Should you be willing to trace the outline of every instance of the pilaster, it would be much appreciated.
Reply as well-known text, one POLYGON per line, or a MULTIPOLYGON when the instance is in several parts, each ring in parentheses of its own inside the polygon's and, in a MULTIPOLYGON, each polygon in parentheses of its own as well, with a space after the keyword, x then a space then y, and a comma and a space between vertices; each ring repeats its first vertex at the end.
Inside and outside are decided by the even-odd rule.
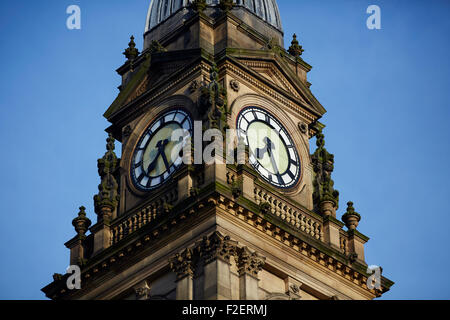
POLYGON ((210 237, 205 237, 198 247, 199 255, 203 259, 204 285, 204 300, 229 300, 232 298, 231 287, 230 258, 235 255, 237 242, 233 241, 228 237, 225 237, 218 232, 214 232, 210 237))
POLYGON ((239 294, 240 300, 258 300, 259 298, 258 292, 259 288, 258 281, 258 274, 262 269, 262 268, 265 263, 265 258, 256 253, 251 251, 248 247, 244 247, 238 250, 238 255, 237 264, 239 276, 239 294))
POLYGON ((176 273, 177 277, 176 300, 193 300, 194 294, 194 288, 193 279, 195 270, 196 260, 195 262, 194 252, 190 249, 186 249, 181 253, 177 253, 174 257, 170 259, 170 267, 172 271, 176 273))

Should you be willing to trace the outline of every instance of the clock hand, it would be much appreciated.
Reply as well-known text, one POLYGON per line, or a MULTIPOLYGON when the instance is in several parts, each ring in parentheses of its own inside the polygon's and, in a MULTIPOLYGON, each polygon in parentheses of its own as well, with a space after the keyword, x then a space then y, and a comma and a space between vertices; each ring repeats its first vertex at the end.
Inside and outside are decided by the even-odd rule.
POLYGON ((275 150, 275 146, 271 140, 267 137, 264 138, 265 147, 256 149, 256 155, 259 160, 261 160, 264 156, 267 151, 271 161, 271 163, 275 172, 274 173, 278 175, 279 171, 274 157, 273 150, 275 150))
POLYGON ((166 155, 164 151, 164 148, 161 153, 160 153, 162 157, 164 164, 166 168, 166 171, 169 171, 170 166, 167 159, 166 155))
POLYGON ((147 170, 147 174, 150 175, 150 174, 156 167, 159 156, 162 156, 164 163, 166 167, 166 170, 169 170, 169 166, 164 150, 167 145, 169 142, 169 140, 165 139, 167 140, 162 140, 157 143, 156 147, 158 150, 158 152, 151 164, 149 166, 147 170))

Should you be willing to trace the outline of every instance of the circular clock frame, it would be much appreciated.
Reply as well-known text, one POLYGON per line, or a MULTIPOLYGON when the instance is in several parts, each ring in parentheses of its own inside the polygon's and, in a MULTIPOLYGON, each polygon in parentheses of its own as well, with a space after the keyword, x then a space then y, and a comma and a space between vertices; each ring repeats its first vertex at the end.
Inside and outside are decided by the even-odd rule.
POLYGON ((158 116, 147 127, 142 134, 133 150, 130 166, 130 175, 133 186, 142 192, 148 192, 159 188, 169 181, 174 173, 178 171, 182 164, 182 158, 180 155, 174 162, 165 150, 170 143, 172 150, 174 143, 169 140, 166 132, 170 133, 177 129, 183 129, 187 131, 192 138, 193 132, 193 121, 189 112, 182 108, 177 108, 166 111, 158 116), (166 169, 163 171, 158 171, 161 167, 166 169), (149 173, 150 167, 154 168, 149 173))
MULTIPOLYGON (((290 190, 296 187, 300 182, 302 173, 301 160, 295 143, 285 127, 278 119, 265 109, 255 106, 247 106, 242 109, 237 116, 236 121, 236 127, 238 131, 238 136, 244 138, 245 144, 250 148, 249 161, 254 170, 259 174, 264 181, 278 188, 286 190, 290 190), (270 154, 273 165, 269 171, 258 159, 260 150, 252 150, 251 144, 256 144, 250 142, 247 130, 253 126, 258 127, 255 123, 263 123, 259 127, 267 127, 274 132, 278 134, 280 141, 277 145, 279 150, 287 155, 287 164, 284 162, 283 172, 279 172, 275 162, 270 154), (278 146, 282 145, 286 148, 285 152, 278 146), (273 167, 277 172, 274 172, 273 167)), ((269 140, 265 141, 266 146, 263 152, 267 153, 268 149, 274 148, 275 143, 273 143, 269 140), (271 143, 273 147, 269 147, 271 143)), ((261 146, 261 139, 259 143, 261 146)))

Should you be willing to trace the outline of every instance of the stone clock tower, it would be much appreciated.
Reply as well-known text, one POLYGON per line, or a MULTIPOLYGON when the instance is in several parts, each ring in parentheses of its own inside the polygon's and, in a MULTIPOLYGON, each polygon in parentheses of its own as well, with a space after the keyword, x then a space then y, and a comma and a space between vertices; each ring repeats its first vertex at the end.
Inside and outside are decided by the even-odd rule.
POLYGON ((388 291, 393 282, 383 277, 374 288, 368 280, 369 276, 363 248, 369 238, 356 230, 361 217, 351 203, 338 214, 339 196, 332 179, 334 157, 325 149, 324 126, 318 121, 326 111, 311 92, 307 76, 312 67, 301 58, 303 50, 295 36, 290 47, 285 50, 279 11, 275 0, 152 0, 149 9, 142 53, 137 49, 133 37, 124 53, 127 60, 117 71, 122 79, 119 95, 104 115, 110 123, 106 154, 98 161, 100 179, 99 192, 94 198, 95 224, 91 223, 83 206, 73 222, 77 235, 65 244, 70 251, 70 264, 81 267, 81 290, 71 290, 66 286, 68 275, 54 274, 54 281, 42 290, 50 299, 229 299, 324 300, 373 299, 388 291), (184 161, 203 157, 210 145, 230 145, 230 138, 221 143, 217 136, 234 130, 239 134, 232 141, 232 148, 214 149, 214 161, 184 161), (315 154, 310 154, 310 141, 315 136, 317 147, 315 154), (115 154, 115 141, 122 145, 121 160, 115 154), (179 141, 171 139, 175 131, 184 132, 179 141), (253 129, 263 134, 251 135, 253 129))

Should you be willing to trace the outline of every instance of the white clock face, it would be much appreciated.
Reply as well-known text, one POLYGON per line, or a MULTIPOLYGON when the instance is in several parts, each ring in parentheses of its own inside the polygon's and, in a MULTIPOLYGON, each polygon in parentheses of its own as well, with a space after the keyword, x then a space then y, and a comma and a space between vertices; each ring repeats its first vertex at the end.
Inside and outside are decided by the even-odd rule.
POLYGON ((237 127, 240 137, 243 137, 246 144, 249 148, 249 160, 254 169, 268 182, 273 185, 280 188, 290 188, 295 186, 299 180, 300 176, 300 161, 298 153, 292 140, 288 133, 278 120, 265 110, 255 107, 248 107, 241 111, 237 120, 237 127))
POLYGON ((135 149, 131 167, 131 175, 135 186, 141 190, 146 191, 152 190, 159 187, 166 182, 181 165, 183 160, 180 154, 184 145, 182 141, 172 141, 172 134, 177 130, 183 130, 186 136, 187 132, 192 137, 192 121, 189 115, 185 111, 177 109, 165 113, 152 123, 144 133, 135 149))

